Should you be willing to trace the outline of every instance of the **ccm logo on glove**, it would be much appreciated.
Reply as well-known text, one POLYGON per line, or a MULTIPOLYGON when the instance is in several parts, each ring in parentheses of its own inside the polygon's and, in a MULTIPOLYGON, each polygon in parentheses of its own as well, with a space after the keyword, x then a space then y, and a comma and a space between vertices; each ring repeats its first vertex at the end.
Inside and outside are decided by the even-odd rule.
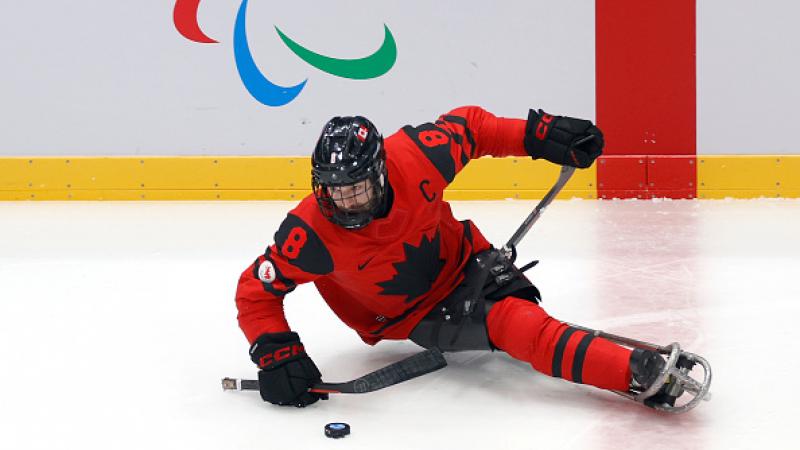
POLYGON ((261 368, 265 368, 273 363, 281 361, 291 357, 306 353, 302 344, 294 344, 294 345, 283 347, 259 357, 258 366, 261 368))
POLYGON ((550 128, 549 125, 553 120, 553 116, 544 112, 541 118, 536 130, 536 135, 537 139, 541 140, 545 139, 550 128))

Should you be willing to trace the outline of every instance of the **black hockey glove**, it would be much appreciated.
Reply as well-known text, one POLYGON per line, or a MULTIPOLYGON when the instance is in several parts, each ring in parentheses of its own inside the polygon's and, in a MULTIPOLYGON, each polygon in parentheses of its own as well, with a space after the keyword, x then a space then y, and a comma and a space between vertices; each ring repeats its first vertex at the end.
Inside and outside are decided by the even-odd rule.
POLYGON ((591 121, 563 116, 552 116, 539 109, 538 112, 531 109, 527 120, 524 142, 525 149, 534 159, 543 158, 553 163, 581 168, 589 168, 596 158, 601 155, 604 144, 603 134, 591 121))
POLYGON ((321 375, 317 367, 306 353, 297 333, 291 332, 265 334, 260 336, 250 348, 250 356, 260 369, 258 378, 259 382, 260 394, 263 400, 278 405, 304 407, 314 403, 320 399, 327 399, 327 394, 320 394, 309 392, 309 388, 321 381, 321 375))

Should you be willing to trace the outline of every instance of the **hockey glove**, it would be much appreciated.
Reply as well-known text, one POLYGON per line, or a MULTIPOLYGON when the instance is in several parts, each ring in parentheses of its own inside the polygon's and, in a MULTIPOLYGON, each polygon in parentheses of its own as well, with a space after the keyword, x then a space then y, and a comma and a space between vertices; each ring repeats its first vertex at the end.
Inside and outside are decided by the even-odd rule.
POLYGON ((538 112, 531 109, 528 116, 524 140, 525 149, 534 159, 543 158, 553 163, 581 168, 589 168, 596 158, 601 155, 604 144, 603 134, 591 121, 563 116, 552 116, 539 109, 538 112))
POLYGON ((321 381, 321 375, 316 365, 306 353, 297 333, 291 332, 265 334, 260 336, 250 348, 250 357, 260 367, 259 376, 259 382, 260 394, 263 400, 278 405, 304 407, 314 403, 322 398, 327 400, 327 394, 320 394, 309 392, 309 388, 321 381))

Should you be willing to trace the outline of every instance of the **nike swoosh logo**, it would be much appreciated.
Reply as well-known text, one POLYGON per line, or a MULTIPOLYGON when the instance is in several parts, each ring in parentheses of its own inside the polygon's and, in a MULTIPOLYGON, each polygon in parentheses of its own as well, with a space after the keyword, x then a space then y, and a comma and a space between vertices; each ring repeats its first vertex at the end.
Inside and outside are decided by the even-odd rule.
POLYGON ((250 94, 260 103, 270 106, 282 106, 292 101, 302 90, 306 84, 307 79, 296 85, 285 87, 273 83, 263 75, 254 62, 247 39, 245 22, 248 0, 243 0, 237 15, 234 32, 234 54, 237 67, 241 80, 250 94))
POLYGON ((373 256, 363 263, 358 265, 358 270, 360 271, 364 269, 374 257, 375 256, 373 256))
POLYGON ((396 43, 388 26, 384 25, 385 34, 383 42, 379 49, 369 56, 357 59, 340 59, 327 56, 314 52, 302 46, 287 36, 276 26, 275 28, 280 37, 290 50, 307 63, 318 69, 335 76, 352 79, 368 79, 378 77, 389 71, 396 61, 397 55, 396 43))

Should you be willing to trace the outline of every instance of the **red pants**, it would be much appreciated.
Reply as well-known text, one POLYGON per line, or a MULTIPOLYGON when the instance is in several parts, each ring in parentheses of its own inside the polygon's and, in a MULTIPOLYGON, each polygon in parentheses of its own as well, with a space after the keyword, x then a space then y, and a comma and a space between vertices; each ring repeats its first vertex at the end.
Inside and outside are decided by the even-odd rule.
POLYGON ((627 391, 630 385, 631 375, 629 364, 631 350, 613 343, 609 340, 597 337, 573 328, 551 317, 538 305, 532 302, 514 297, 508 297, 492 306, 487 318, 488 333, 491 341, 495 346, 517 359, 531 363, 533 368, 545 374, 579 383, 589 384, 605 389, 627 391))

